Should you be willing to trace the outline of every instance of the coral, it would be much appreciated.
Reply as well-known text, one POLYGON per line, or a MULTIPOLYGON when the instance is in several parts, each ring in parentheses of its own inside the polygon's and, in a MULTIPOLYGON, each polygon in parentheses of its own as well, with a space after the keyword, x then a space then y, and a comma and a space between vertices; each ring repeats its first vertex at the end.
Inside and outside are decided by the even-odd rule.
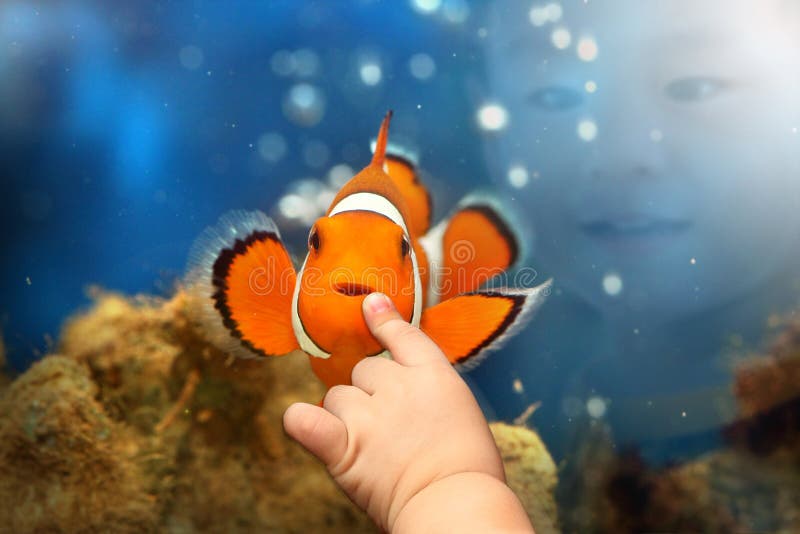
POLYGON ((537 533, 544 534, 558 532, 558 513, 554 497, 554 492, 557 482, 557 469, 544 444, 536 433, 525 427, 496 422, 489 425, 502 456, 506 472, 507 482, 521 500, 533 523, 537 533))
POLYGON ((4 342, 2 336, 0 336, 0 394, 1 396, 10 381, 8 377, 4 373, 6 365, 6 351, 4 342))
POLYGON ((607 509, 611 512, 602 515, 598 526, 601 531, 740 532, 796 532, 800 530, 800 515, 795 504, 800 501, 800 474, 795 467, 732 450, 721 450, 674 468, 661 470, 649 469, 635 457, 622 458, 614 465, 606 482, 607 509))
POLYGON ((800 396, 800 320, 789 323, 766 355, 758 355, 742 362, 737 370, 734 388, 739 403, 740 413, 745 417, 752 417, 776 407, 800 396))
POLYGON ((566 473, 562 475, 559 493, 570 497, 561 500, 564 526, 571 531, 592 532, 688 531, 707 532, 800 532, 800 442, 800 321, 791 321, 766 354, 752 357, 739 364, 732 385, 739 405, 739 419, 720 430, 728 441, 726 446, 679 465, 661 468, 649 467, 636 453, 618 454, 608 446, 613 440, 608 430, 585 433, 566 473))
POLYGON ((793 456, 796 462, 800 463, 800 321, 795 320, 789 323, 766 355, 754 356, 740 363, 735 375, 734 388, 738 403, 741 419, 726 429, 725 433, 731 443, 762 456, 777 453, 793 456))
MULTIPOLYGON (((263 361, 233 360, 204 341, 191 321, 190 305, 182 291, 165 301, 148 298, 130 298, 95 291, 93 308, 69 321, 63 330, 56 355, 47 356, 12 383, 0 401, 0 523, 16 532, 60 531, 81 532, 174 531, 185 532, 375 532, 374 524, 337 489, 321 464, 283 433, 282 413, 294 401, 318 402, 325 388, 312 375, 307 357, 299 353, 263 361)), ((510 481, 543 533, 554 529, 555 508, 550 490, 555 483, 555 466, 534 432, 505 425, 492 426, 504 456, 510 481)))
POLYGON ((679 465, 659 468, 649 466, 634 452, 615 454, 605 439, 585 442, 561 482, 570 486, 559 488, 563 524, 568 532, 800 532, 800 514, 795 506, 800 500, 800 473, 796 464, 784 457, 773 456, 766 458, 735 448, 724 448, 679 465))
POLYGON ((52 531, 85 532, 139 532, 155 528, 157 516, 153 501, 135 460, 136 450, 132 448, 128 430, 110 419, 95 398, 97 391, 85 366, 66 357, 53 355, 36 364, 9 387, 0 405, 0 413, 4 414, 0 424, 0 524, 12 532, 52 531))

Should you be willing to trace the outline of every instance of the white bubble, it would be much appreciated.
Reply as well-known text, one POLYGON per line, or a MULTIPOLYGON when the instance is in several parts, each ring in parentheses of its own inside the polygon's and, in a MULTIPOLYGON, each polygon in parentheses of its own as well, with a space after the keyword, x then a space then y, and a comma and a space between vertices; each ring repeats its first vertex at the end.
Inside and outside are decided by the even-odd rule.
POLYGON ((459 24, 465 22, 471 12, 469 6, 465 0, 444 0, 442 7, 442 14, 445 20, 454 24, 459 24))
POLYGON ((499 104, 494 103, 490 103, 482 106, 477 113, 477 120, 481 129, 491 131, 496 131, 505 128, 508 122, 508 114, 505 108, 499 104))
POLYGON ((593 120, 589 119, 585 119, 580 121, 577 126, 577 136, 584 141, 588 142, 592 141, 596 138, 598 131, 597 124, 593 120))
POLYGON ((278 50, 270 57, 270 67, 275 74, 283 77, 290 76, 294 73, 296 66, 295 56, 287 50, 278 50))
POLYGON ((557 48, 562 50, 567 48, 570 46, 572 39, 571 34, 568 29, 563 27, 559 27, 554 30, 551 35, 551 41, 553 45, 557 48))
POLYGON ((425 53, 419 53, 412 56, 409 61, 409 71, 414 78, 421 80, 429 80, 435 73, 436 69, 436 65, 432 57, 425 53))
POLYGON ((411 5, 413 9, 421 13, 428 14, 434 13, 436 11, 441 7, 441 0, 411 0, 411 5))
POLYGON ((518 189, 522 188, 528 184, 529 180, 529 175, 527 169, 521 165, 513 165, 508 169, 507 179, 511 186, 518 189))
POLYGON ((654 142, 660 142, 663 138, 663 133, 661 130, 657 129, 653 129, 650 133, 650 139, 654 142))
POLYGON ((179 61, 184 68, 188 70, 196 70, 204 63, 204 55, 202 49, 196 46, 188 45, 181 48, 179 52, 179 61))
POLYGON ((607 273, 603 278, 602 282, 603 290, 610 296, 616 296, 620 294, 623 288, 623 283, 621 278, 618 274, 611 272, 613 273, 607 273))
POLYGON ((550 3, 543 8, 547 17, 550 22, 556 22, 560 20, 563 14, 562 6, 558 3, 550 3))
POLYGON ((381 82, 382 76, 382 69, 378 63, 370 61, 362 64, 359 69, 359 74, 362 81, 365 85, 374 86, 381 82))
POLYGON ((607 410, 607 405, 605 400, 597 396, 593 396, 588 399, 586 403, 586 411, 591 417, 596 419, 604 416, 607 410))
POLYGON ((690 264, 695 265, 697 263, 696 258, 692 257, 690 260, 690 264))
POLYGON ((314 211, 307 200, 298 194, 287 194, 281 198, 278 204, 278 209, 284 217, 291 219, 302 219, 307 218, 312 211, 314 211))
POLYGON ((278 161, 284 157, 287 151, 287 144, 283 136, 276 132, 269 132, 261 135, 257 141, 257 149, 261 157, 265 160, 273 163, 278 161))
POLYGON ((578 56, 582 61, 590 62, 595 60, 598 55, 598 47, 596 41, 590 37, 584 37, 579 40, 576 48, 578 56))
POLYGON ((337 164, 330 169, 327 176, 328 182, 329 185, 337 190, 346 184, 354 175, 353 169, 348 164, 337 164))
POLYGON ((524 393, 524 386, 522 382, 519 378, 515 378, 512 383, 512 388, 515 393, 520 394, 524 393))
POLYGON ((549 13, 545 7, 537 6, 533 6, 529 11, 529 20, 533 26, 540 27, 546 24, 549 20, 549 13))
POLYGON ((321 168, 326 164, 330 156, 330 150, 326 144, 321 141, 315 140, 306 142, 303 148, 303 159, 308 166, 314 168, 321 168))
POLYGON ((320 63, 318 55, 311 49, 303 48, 297 50, 293 53, 294 65, 294 71, 297 76, 304 77, 312 77, 316 75, 319 69, 319 65, 320 63))
POLYGON ((284 99, 283 104, 283 109, 284 113, 289 120, 301 126, 314 126, 323 118, 325 107, 324 95, 321 90, 314 86, 306 83, 300 83, 291 87, 284 99))
POLYGON ((328 208, 332 203, 336 196, 337 192, 329 189, 326 189, 319 192, 316 198, 316 206, 319 211, 320 216, 327 211, 328 208))
POLYGON ((584 87, 585 87, 586 92, 591 93, 595 93, 597 89, 597 85, 595 81, 590 80, 586 82, 584 87))
POLYGON ((322 182, 314 178, 305 178, 298 180, 292 184, 291 189, 294 193, 309 201, 314 201, 321 191, 325 190, 328 187, 322 182))

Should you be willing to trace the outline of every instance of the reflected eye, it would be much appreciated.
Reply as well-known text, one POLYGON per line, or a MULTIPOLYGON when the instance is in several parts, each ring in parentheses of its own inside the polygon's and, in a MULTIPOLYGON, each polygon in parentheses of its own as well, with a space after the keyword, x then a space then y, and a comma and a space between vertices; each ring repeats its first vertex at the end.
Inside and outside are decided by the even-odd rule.
POLYGON ((536 106, 546 110, 555 111, 563 111, 574 108, 582 104, 583 100, 582 93, 568 87, 560 86, 549 86, 537 90, 529 95, 529 101, 536 106))
POLYGON ((313 248, 316 251, 318 251, 320 246, 320 240, 319 235, 316 228, 312 228, 312 229, 309 235, 308 242, 309 248, 313 248))
POLYGON ((405 258, 409 253, 410 251, 410 245, 408 241, 404 235, 401 239, 401 257, 405 258))
POLYGON ((728 84, 725 80, 708 77, 689 77, 677 79, 671 82, 666 85, 665 90, 666 94, 671 98, 677 101, 690 102, 706 100, 715 96, 725 89, 728 84))

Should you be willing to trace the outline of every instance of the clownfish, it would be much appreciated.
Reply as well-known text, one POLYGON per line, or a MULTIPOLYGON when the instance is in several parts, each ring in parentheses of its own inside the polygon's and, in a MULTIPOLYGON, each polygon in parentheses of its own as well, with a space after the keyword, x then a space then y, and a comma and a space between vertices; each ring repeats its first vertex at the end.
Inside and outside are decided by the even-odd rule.
POLYGON ((185 281, 189 295, 197 299, 202 332, 219 348, 237 356, 255 358, 284 355, 300 349, 309 355, 313 371, 325 385, 350 384, 352 369, 363 357, 390 356, 370 333, 362 316, 362 301, 369 293, 379 291, 389 296, 404 319, 420 328, 438 344, 451 363, 462 369, 471 369, 524 325, 549 292, 549 281, 534 288, 480 288, 490 278, 509 269, 518 258, 519 242, 493 203, 477 200, 460 205, 454 214, 431 229, 431 201, 427 189, 419 181, 414 165, 408 159, 386 153, 391 110, 382 122, 371 162, 340 189, 326 213, 312 225, 307 239, 308 253, 297 271, 274 222, 262 212, 233 211, 222 216, 216 225, 206 229, 191 248, 185 281))

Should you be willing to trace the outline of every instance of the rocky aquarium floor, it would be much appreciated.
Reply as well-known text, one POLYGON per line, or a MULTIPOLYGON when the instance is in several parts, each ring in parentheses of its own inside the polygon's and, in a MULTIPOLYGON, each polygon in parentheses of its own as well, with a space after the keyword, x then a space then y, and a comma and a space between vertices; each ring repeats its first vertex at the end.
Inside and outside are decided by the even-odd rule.
MULTIPOLYGON (((189 323, 186 298, 181 292, 168 301, 145 298, 130 299, 97 291, 93 308, 67 322, 55 353, 48 355, 12 382, 0 374, 0 525, 10 532, 375 532, 375 526, 333 485, 322 465, 284 435, 281 422, 284 409, 294 401, 318 402, 325 391, 312 374, 305 356, 298 354, 262 361, 232 360, 204 342, 189 323)), ((496 423, 491 426, 505 461, 510 485, 522 499, 539 533, 556 531, 556 509, 553 497, 557 470, 537 434, 525 428, 496 423)))

